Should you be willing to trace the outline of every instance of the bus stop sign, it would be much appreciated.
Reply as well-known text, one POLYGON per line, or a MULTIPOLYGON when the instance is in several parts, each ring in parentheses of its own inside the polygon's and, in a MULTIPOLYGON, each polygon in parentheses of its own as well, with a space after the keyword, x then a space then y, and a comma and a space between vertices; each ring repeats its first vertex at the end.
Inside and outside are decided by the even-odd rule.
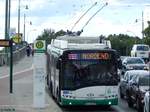
POLYGON ((45 40, 36 40, 34 43, 34 48, 35 52, 39 53, 42 52, 40 53, 45 52, 46 48, 46 44, 45 40))

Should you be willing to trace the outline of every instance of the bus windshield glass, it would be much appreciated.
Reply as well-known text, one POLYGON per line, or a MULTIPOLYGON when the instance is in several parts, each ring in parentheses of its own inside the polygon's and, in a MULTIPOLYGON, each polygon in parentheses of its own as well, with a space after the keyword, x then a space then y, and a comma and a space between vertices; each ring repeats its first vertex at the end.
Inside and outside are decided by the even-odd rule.
POLYGON ((102 60, 104 61, 96 60, 70 60, 72 61, 67 61, 64 66, 63 81, 63 88, 66 89, 75 89, 89 86, 110 85, 114 85, 118 84, 117 75, 117 69, 114 63, 111 63, 111 61, 102 60))

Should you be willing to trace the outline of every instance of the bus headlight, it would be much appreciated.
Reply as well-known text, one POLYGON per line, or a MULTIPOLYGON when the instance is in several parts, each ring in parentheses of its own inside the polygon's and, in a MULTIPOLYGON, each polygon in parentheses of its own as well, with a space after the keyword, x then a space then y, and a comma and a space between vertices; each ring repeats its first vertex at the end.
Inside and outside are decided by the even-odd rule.
POLYGON ((111 105, 112 104, 109 100, 108 104, 111 105))

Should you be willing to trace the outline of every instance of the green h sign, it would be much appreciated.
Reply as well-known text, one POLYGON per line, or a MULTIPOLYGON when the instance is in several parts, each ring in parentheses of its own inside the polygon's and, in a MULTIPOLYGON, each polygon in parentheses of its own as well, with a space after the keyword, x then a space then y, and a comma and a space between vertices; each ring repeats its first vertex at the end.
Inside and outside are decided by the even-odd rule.
POLYGON ((46 44, 45 40, 36 40, 34 43, 34 47, 35 53, 44 53, 46 50, 46 44))

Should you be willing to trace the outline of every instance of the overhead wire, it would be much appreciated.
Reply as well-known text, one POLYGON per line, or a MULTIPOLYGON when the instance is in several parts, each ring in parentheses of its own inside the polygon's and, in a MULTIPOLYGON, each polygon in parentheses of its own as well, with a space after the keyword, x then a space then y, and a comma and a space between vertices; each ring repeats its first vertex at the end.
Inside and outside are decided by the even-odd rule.
POLYGON ((82 28, 81 30, 83 33, 83 30, 85 27, 91 20, 94 16, 106 6, 108 5, 107 1, 103 6, 94 13, 88 20, 82 28))
POLYGON ((90 9, 91 10, 95 5, 96 7, 97 3, 96 1, 90 8, 89 7, 87 11, 86 9, 86 13, 85 11, 75 23, 71 29, 71 32, 77 24, 84 16, 85 15, 87 14, 90 9))

